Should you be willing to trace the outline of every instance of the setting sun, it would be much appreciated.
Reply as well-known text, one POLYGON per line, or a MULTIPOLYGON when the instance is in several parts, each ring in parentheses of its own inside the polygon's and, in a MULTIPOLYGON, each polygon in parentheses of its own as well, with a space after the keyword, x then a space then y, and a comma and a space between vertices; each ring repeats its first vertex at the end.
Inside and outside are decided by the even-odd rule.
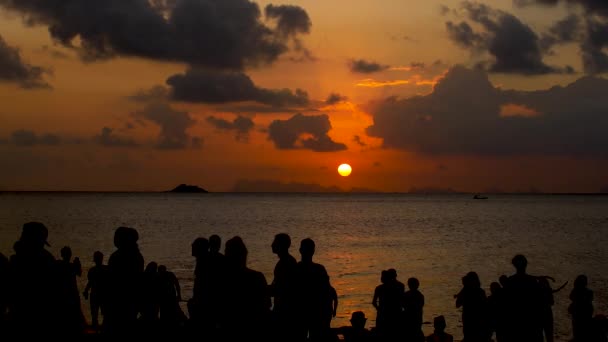
POLYGON ((341 176, 346 177, 350 175, 352 171, 352 169, 350 165, 348 164, 341 164, 338 168, 338 172, 341 176))

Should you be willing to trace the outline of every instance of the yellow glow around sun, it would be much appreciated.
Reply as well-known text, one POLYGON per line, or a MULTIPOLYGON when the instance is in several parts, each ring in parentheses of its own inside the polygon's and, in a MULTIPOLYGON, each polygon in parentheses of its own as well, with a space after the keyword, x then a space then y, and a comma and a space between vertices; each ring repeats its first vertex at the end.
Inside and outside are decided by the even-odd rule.
POLYGON ((350 175, 352 171, 352 169, 350 165, 348 164, 341 164, 338 168, 338 172, 341 176, 346 177, 350 175))

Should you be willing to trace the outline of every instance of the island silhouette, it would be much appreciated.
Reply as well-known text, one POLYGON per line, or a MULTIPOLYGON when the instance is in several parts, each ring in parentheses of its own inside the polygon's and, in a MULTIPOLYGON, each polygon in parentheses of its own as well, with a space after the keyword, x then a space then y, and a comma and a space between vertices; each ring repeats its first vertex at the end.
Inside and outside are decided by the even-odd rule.
POLYGON ((196 185, 181 184, 176 187, 168 192, 175 193, 208 193, 208 191, 196 185))

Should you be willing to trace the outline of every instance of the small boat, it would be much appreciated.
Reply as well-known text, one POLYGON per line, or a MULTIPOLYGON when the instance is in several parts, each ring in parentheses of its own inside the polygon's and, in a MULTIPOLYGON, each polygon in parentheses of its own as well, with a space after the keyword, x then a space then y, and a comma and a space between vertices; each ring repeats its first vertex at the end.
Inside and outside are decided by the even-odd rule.
POLYGON ((474 195, 473 199, 488 199, 488 197, 477 194, 475 195, 474 195))

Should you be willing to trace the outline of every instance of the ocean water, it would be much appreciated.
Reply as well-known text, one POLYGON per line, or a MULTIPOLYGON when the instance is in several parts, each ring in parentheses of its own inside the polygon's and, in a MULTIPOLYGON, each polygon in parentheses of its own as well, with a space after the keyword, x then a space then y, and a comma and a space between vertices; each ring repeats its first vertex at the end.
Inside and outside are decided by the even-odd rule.
MULTIPOLYGON (((587 274, 594 292, 596 313, 608 313, 608 197, 594 196, 495 195, 486 200, 474 200, 468 195, 342 194, 205 194, 131 193, 1 193, 0 198, 0 252, 11 256, 13 243, 18 239, 22 224, 29 221, 42 221, 49 229, 50 251, 58 257, 61 247, 68 245, 82 261, 84 270, 80 283, 81 291, 86 284, 86 272, 92 265, 93 252, 100 249, 108 258, 113 250, 113 232, 117 226, 134 226, 140 233, 139 245, 146 262, 155 261, 166 266, 178 275, 185 299, 191 297, 194 263, 189 247, 195 238, 219 234, 224 241, 236 235, 243 237, 249 251, 248 267, 263 272, 270 284, 277 257, 271 251, 270 245, 276 233, 285 232, 292 236, 292 254, 299 260, 298 248, 300 239, 309 237, 315 240, 317 248, 314 260, 325 266, 339 295, 338 316, 331 322, 334 327, 348 325, 351 311, 363 310, 368 318, 368 327, 375 326, 375 311, 371 304, 374 288, 380 284, 380 274, 383 269, 395 268, 401 281, 405 283, 409 277, 419 278, 425 299, 424 320, 429 322, 438 314, 446 317, 450 333, 461 339, 461 312, 455 308, 454 296, 460 289, 462 276, 471 271, 478 272, 488 295, 489 284, 503 274, 512 275, 511 257, 520 252, 529 259, 529 274, 548 275, 556 278, 555 289, 567 280, 569 285, 555 295, 556 303, 554 307, 557 340, 566 341, 572 333, 567 308, 574 278, 580 274, 587 274)), ((88 318, 88 303, 83 300, 83 310, 88 318)), ((433 331, 431 325, 424 325, 425 334, 433 331)))

